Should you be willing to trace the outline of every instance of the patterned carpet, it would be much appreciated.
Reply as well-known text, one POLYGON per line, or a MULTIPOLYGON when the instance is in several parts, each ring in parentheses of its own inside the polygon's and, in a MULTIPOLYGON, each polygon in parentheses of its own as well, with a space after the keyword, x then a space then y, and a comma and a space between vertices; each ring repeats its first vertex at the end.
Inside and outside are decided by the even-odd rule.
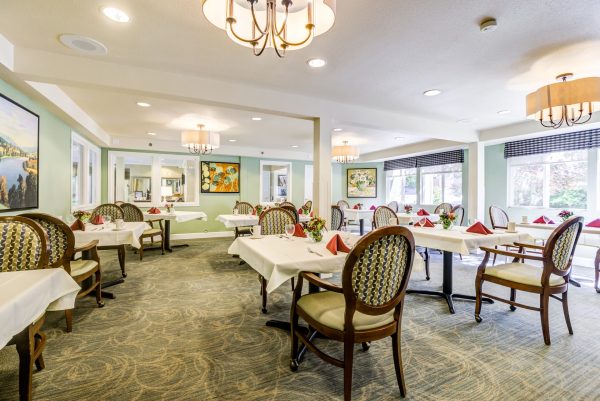
MULTIPOLYGON (((62 313, 50 313, 45 325, 48 341, 45 353, 46 370, 34 373, 34 399, 39 400, 325 400, 343 399, 343 370, 327 364, 309 353, 297 373, 289 371, 289 343, 287 333, 264 326, 268 318, 288 319, 290 300, 289 284, 282 286, 269 298, 270 314, 264 315, 259 312, 259 283, 253 270, 225 253, 231 239, 191 240, 191 246, 162 257, 157 252, 147 252, 143 263, 137 262, 137 255, 128 254, 128 277, 124 284, 111 288, 118 298, 106 301, 106 308, 97 309, 92 298, 80 301, 74 315, 74 332, 67 335, 62 313)), ((408 297, 403 322, 402 342, 408 400, 583 400, 600 399, 599 383, 600 377, 600 298, 586 281, 583 288, 571 287, 569 299, 575 335, 569 337, 558 301, 551 302, 551 323, 552 347, 543 344, 538 313, 524 310, 510 312, 504 304, 484 305, 481 325, 473 321, 473 303, 456 301, 457 315, 450 315, 444 303, 437 299, 414 295, 408 297)), ((374 342, 369 352, 355 351, 353 400, 394 400, 399 398, 391 355, 391 341, 374 342)), ((18 358, 13 346, 0 350, 0 400, 17 400, 17 370, 18 358)), ((475 255, 462 261, 455 259, 455 291, 473 294, 475 267, 481 258, 475 255)), ((414 288, 437 288, 441 283, 441 256, 433 255, 432 282, 425 282, 423 272, 415 272, 410 285, 414 288)), ((116 259, 112 252, 102 251, 101 256, 106 278, 118 277, 116 259)), ((342 350, 339 344, 330 341, 325 348, 339 357, 342 350)), ((579 269, 578 274, 591 276, 591 269, 579 269)), ((520 300, 536 298, 518 295, 520 300)))

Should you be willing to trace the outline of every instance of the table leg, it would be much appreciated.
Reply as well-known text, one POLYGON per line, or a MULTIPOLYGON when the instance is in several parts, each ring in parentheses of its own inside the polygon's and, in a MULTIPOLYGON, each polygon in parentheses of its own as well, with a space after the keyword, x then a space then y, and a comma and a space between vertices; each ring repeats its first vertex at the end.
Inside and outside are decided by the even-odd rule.
MULTIPOLYGON (((118 259, 119 263, 122 273, 122 277, 114 280, 107 281, 103 281, 101 287, 103 289, 120 284, 124 283, 124 279, 127 275, 125 272, 125 245, 122 245, 117 248, 118 252, 118 259)), ((115 299, 116 297, 113 293, 101 290, 101 294, 103 298, 111 299, 115 299)), ((82 252, 82 259, 91 259, 91 250, 87 250, 82 252)), ((95 296, 95 292, 90 292, 87 296, 95 296)))
POLYGON ((595 287, 597 293, 600 293, 600 265, 600 248, 599 248, 596 254, 595 261, 595 283, 594 287, 595 287))
MULTIPOLYGON (((266 322, 266 326, 275 328, 283 330, 288 332, 289 333, 291 329, 291 323, 288 321, 273 320, 269 320, 266 322)), ((319 287, 313 284, 309 283, 309 293, 315 293, 320 291, 319 287)), ((315 274, 320 277, 320 274, 316 273, 315 274)), ((266 289, 266 284, 265 287, 266 289)))
POLYGON ((165 220, 165 250, 169 252, 173 252, 173 248, 184 247, 188 247, 189 245, 190 244, 185 244, 171 245, 170 241, 171 235, 171 221, 169 220, 165 220))
POLYGON ((364 219, 360 218, 362 219, 359 219, 359 232, 361 236, 364 235, 364 219))

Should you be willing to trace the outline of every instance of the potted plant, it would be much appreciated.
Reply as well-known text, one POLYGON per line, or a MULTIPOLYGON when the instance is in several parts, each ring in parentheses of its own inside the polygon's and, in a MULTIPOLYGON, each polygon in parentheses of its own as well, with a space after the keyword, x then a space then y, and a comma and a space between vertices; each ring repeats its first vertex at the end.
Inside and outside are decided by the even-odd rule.
POLYGON ((319 217, 312 217, 307 224, 305 230, 311 239, 315 242, 320 242, 323 238, 323 231, 326 224, 325 220, 319 217))
POLYGON ((447 230, 451 228, 452 225, 456 218, 455 214, 451 212, 449 213, 443 212, 439 217, 441 223, 443 227, 443 228, 447 230))
POLYGON ((575 214, 571 211, 567 210, 562 210, 562 211, 558 213, 558 216, 563 220, 561 221, 565 221, 567 220, 575 214))
POLYGON ((413 206, 409 204, 405 204, 404 207, 405 212, 406 214, 410 214, 412 212, 413 208, 413 206))

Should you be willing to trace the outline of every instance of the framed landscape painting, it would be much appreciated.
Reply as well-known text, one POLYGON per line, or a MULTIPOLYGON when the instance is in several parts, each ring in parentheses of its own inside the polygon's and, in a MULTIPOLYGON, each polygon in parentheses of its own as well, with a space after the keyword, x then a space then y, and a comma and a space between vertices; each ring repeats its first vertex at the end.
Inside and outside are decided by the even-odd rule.
POLYGON ((38 208, 39 200, 38 163, 39 137, 39 116, 1 94, 0 95, 0 212, 38 208))
POLYGON ((240 193, 240 163, 222 162, 211 162, 201 161, 201 193, 240 193))
POLYGON ((347 198, 377 198, 377 168, 353 168, 351 169, 347 169, 347 198))

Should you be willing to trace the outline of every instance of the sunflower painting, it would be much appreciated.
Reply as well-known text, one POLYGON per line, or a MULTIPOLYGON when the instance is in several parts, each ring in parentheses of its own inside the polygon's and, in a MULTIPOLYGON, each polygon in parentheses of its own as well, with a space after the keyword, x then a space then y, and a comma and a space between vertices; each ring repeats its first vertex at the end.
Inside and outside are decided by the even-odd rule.
POLYGON ((240 175, 240 163, 220 162, 209 162, 201 161, 201 193, 239 193, 240 191, 239 179, 240 175))

